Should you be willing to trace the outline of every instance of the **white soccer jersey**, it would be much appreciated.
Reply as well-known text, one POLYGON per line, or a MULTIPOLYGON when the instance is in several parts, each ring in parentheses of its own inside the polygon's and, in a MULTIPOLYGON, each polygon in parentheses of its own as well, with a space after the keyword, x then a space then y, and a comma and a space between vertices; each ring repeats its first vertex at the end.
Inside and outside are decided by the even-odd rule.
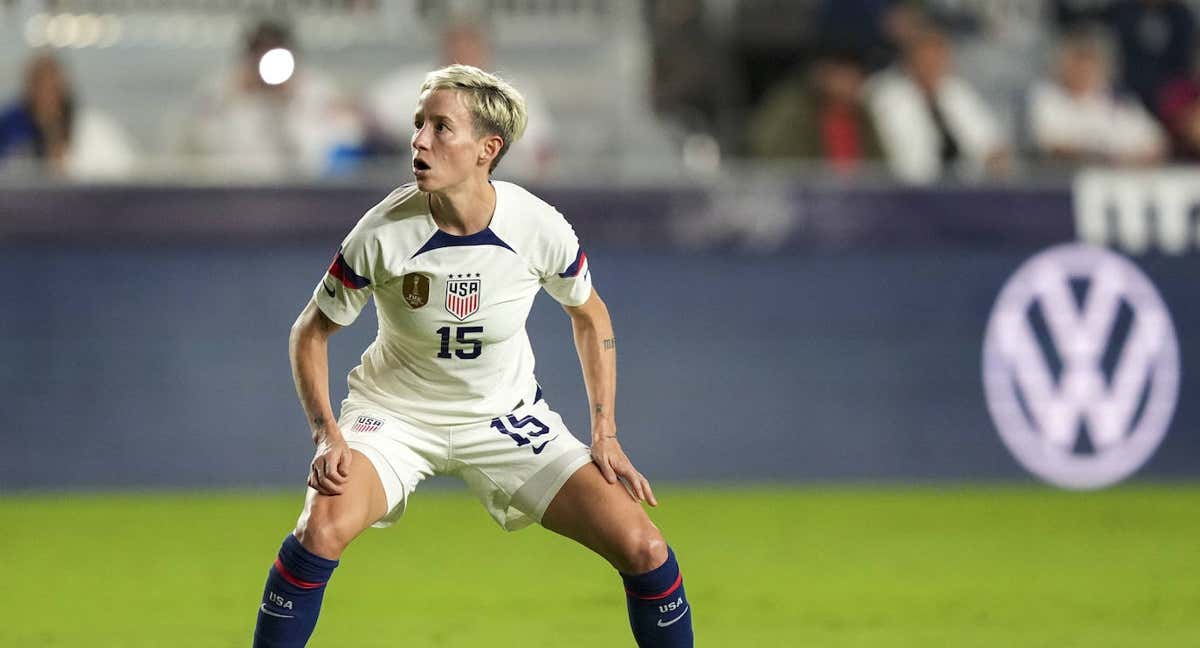
POLYGON ((496 207, 489 228, 468 236, 454 236, 438 229, 430 213, 428 197, 413 185, 402 186, 366 213, 344 241, 337 257, 313 295, 324 315, 342 326, 352 324, 373 293, 379 320, 378 335, 349 376, 349 400, 373 402, 403 417, 431 424, 448 425, 485 420, 513 410, 519 402, 532 403, 537 391, 532 350, 524 326, 537 291, 542 287, 559 302, 572 307, 584 303, 591 294, 590 271, 573 229, 558 211, 516 184, 495 181, 496 207))

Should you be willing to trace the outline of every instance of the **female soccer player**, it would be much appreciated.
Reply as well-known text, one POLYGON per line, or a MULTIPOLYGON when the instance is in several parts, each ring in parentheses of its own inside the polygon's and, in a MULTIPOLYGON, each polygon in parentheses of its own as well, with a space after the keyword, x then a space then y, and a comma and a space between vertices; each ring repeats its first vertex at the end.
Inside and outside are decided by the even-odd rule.
POLYGON ((306 502, 294 532, 286 538, 269 573, 258 615, 255 647, 303 647, 315 627, 325 587, 347 545, 367 527, 395 523, 420 480, 437 473, 460 476, 498 523, 510 531, 536 522, 597 552, 622 574, 633 635, 641 647, 692 647, 691 613, 675 556, 640 504, 658 505, 649 483, 622 451, 614 421, 616 344, 607 308, 591 286, 588 262, 570 225, 556 210, 515 184, 489 180, 492 170, 525 129, 527 118, 523 97, 505 81, 471 66, 454 65, 429 73, 419 92, 412 142, 414 184, 401 187, 368 212, 344 240, 339 253, 291 330, 290 355, 297 390, 317 447, 309 476, 306 502), (592 411, 591 447, 579 442, 545 401, 533 375, 534 360, 524 324, 539 287, 561 303, 570 317, 592 411), (371 294, 376 298, 379 333, 348 378, 349 394, 335 420, 328 395, 327 341, 330 335, 355 320, 371 294))

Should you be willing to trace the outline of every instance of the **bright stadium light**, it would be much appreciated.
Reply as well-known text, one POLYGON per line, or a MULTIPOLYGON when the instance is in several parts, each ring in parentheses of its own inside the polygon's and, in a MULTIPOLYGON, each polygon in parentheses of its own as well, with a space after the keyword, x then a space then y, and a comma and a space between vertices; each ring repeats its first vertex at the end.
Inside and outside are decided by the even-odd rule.
POLYGON ((39 13, 31 17, 26 24, 25 35, 27 44, 33 48, 38 48, 43 47, 48 44, 47 30, 50 18, 47 14, 39 13))
POLYGON ((292 77, 295 67, 294 55, 286 48, 275 48, 264 53, 260 59, 258 67, 260 77, 267 85, 278 85, 287 81, 292 77))
POLYGON ((65 48, 73 45, 78 37, 79 26, 75 16, 69 12, 52 17, 47 26, 47 39, 50 45, 56 48, 65 48))
POLYGON ((104 26, 101 20, 97 15, 91 14, 82 14, 77 18, 78 32, 77 37, 72 45, 73 47, 80 48, 90 47, 96 45, 100 40, 104 26))

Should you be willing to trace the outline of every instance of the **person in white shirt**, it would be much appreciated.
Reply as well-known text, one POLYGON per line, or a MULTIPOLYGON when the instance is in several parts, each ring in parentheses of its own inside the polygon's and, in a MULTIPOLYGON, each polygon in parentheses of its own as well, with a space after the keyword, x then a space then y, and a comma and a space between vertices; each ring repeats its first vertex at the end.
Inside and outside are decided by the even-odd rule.
POLYGON ((616 342, 607 308, 591 284, 590 265, 571 226, 558 211, 515 184, 491 180, 492 171, 525 129, 527 114, 522 96, 505 81, 472 66, 454 65, 430 73, 420 88, 411 143, 415 181, 392 192, 354 226, 292 329, 290 355, 297 390, 317 447, 309 475, 307 499, 294 532, 287 536, 270 571, 257 618, 255 647, 303 646, 315 627, 325 586, 349 542, 369 526, 387 526, 399 519, 419 482, 434 474, 458 475, 501 527, 512 531, 536 522, 603 555, 622 575, 632 630, 639 647, 677 648, 692 647, 691 614, 675 555, 639 503, 658 504, 649 483, 623 452, 615 426, 616 342), (571 321, 592 412, 590 448, 576 439, 548 404, 534 375, 534 359, 524 323, 541 288, 563 306, 571 321), (373 295, 379 320, 378 335, 349 377, 349 394, 335 419, 328 394, 328 336, 353 322, 373 295))
POLYGON ((1143 165, 1161 162, 1167 155, 1167 142, 1163 130, 1135 97, 1122 97, 1113 90, 1111 50, 1103 34, 1093 29, 1082 29, 1065 34, 1058 45, 1053 77, 1036 82, 1029 93, 1029 130, 1040 157, 1058 162, 1124 165, 1143 165))
POLYGON ((330 78, 308 66, 297 49, 289 26, 266 20, 249 30, 240 58, 232 68, 202 82, 171 138, 173 151, 196 164, 196 170, 226 176, 233 175, 260 180, 275 180, 296 174, 311 177, 340 172, 346 157, 358 155, 364 136, 362 122, 351 101, 344 97, 330 78), (275 50, 284 50, 282 69, 268 70, 264 65, 264 55, 275 50))
POLYGON ((1007 167, 1009 154, 996 118, 978 93, 964 80, 953 74, 950 44, 942 33, 931 27, 923 27, 903 44, 903 57, 899 64, 877 74, 868 83, 868 103, 879 134, 889 168, 898 179, 908 183, 929 184, 951 174, 970 179, 1003 172, 1007 167))

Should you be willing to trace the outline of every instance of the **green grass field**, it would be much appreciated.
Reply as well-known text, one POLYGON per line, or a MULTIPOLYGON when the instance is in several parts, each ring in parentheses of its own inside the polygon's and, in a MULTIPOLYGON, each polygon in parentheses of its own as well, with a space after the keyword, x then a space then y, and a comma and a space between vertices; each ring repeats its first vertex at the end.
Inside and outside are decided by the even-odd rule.
MULTIPOLYGON (((679 552, 693 609, 698 645, 712 647, 1101 647, 1200 647, 1200 485, 1133 486, 1089 495, 1030 487, 828 488, 661 488, 655 519, 679 552)), ((0 588, 0 647, 248 647, 266 569, 299 508, 299 495, 221 495, 15 496, 0 498, 0 553, 4 558, 5 587, 0 588)), ((605 563, 569 542, 536 528, 506 535, 464 492, 435 490, 418 492, 405 519, 391 530, 370 530, 349 549, 328 591, 321 623, 310 645, 329 647, 631 647, 619 581, 605 563)))

